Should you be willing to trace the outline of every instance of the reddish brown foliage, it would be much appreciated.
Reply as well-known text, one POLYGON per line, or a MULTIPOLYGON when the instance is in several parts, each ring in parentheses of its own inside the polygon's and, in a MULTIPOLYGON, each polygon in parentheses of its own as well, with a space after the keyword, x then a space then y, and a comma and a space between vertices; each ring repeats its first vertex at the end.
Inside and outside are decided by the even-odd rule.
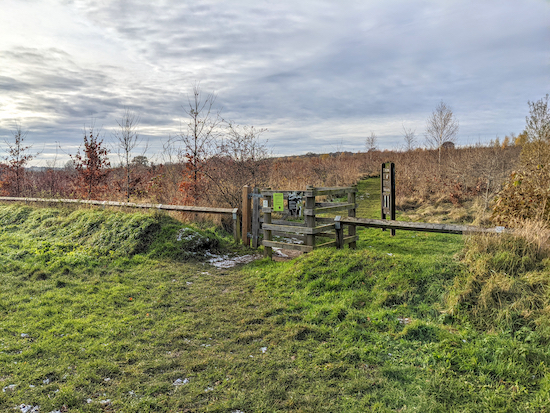
POLYGON ((103 145, 103 140, 99 140, 99 134, 95 133, 92 126, 87 133, 84 134, 84 149, 81 155, 80 148, 75 156, 71 155, 77 174, 75 182, 75 189, 78 194, 89 199, 98 199, 107 188, 107 178, 110 172, 108 168, 110 165, 107 156, 109 152, 103 145))

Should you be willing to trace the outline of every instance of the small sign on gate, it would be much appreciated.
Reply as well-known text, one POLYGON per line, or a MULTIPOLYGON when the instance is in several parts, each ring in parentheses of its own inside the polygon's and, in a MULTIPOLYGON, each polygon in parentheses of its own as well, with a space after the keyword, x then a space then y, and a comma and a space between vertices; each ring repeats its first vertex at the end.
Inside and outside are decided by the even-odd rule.
POLYGON ((284 211, 284 194, 282 193, 273 193, 273 211, 280 211, 280 212, 284 211))

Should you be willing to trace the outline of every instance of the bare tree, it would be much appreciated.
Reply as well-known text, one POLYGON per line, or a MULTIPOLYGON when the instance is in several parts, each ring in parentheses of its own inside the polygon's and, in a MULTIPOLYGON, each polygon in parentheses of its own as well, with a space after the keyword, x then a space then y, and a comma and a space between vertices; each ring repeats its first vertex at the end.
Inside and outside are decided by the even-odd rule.
POLYGON ((187 192, 196 203, 200 192, 201 178, 205 175, 207 164, 206 160, 211 156, 215 148, 216 139, 221 136, 220 125, 222 121, 219 111, 215 111, 213 107, 217 96, 213 92, 205 95, 201 92, 200 86, 197 82, 193 88, 193 94, 188 100, 188 108, 183 108, 189 119, 186 125, 181 127, 180 133, 177 137, 181 144, 181 149, 180 158, 185 158, 187 174, 181 187, 183 191, 187 192))
POLYGON ((15 129, 12 133, 13 135, 13 140, 5 140, 7 156, 3 157, 7 164, 6 168, 7 172, 7 178, 2 183, 1 187, 7 187, 10 194, 18 197, 22 193, 25 181, 25 167, 34 157, 34 155, 28 153, 32 146, 25 146, 24 140, 25 141, 28 132, 23 130, 20 124, 16 121, 15 125, 15 129))
POLYGON ((415 130, 411 129, 407 129, 404 125, 402 125, 403 129, 403 135, 405 143, 405 149, 406 151, 410 151, 414 149, 415 147, 416 141, 416 137, 415 130))
POLYGON ((525 131, 527 134, 528 140, 532 142, 541 141, 545 141, 550 142, 550 107, 549 103, 550 95, 546 93, 546 96, 535 102, 528 101, 530 115, 526 117, 526 126, 525 131))
POLYGON ((366 146, 366 149, 369 154, 369 160, 372 160, 372 152, 376 150, 377 150, 377 142, 378 138, 374 132, 371 132, 371 135, 367 137, 365 142, 366 146))
POLYGON ((434 149, 438 149, 438 164, 441 165, 441 150, 444 144, 448 142, 454 144, 456 140, 456 136, 459 129, 459 122, 454 117, 453 111, 442 101, 441 101, 426 122, 426 141, 429 146, 434 149))
POLYGON ((377 141, 378 139, 375 133, 373 132, 372 131, 370 136, 366 138, 365 145, 366 143, 366 149, 368 153, 377 149, 377 141))
MULTIPOLYGON (((140 120, 140 117, 133 112, 126 108, 121 119, 117 121, 119 128, 113 131, 113 135, 117 149, 118 156, 122 163, 126 176, 126 193, 127 203, 130 199, 131 173, 134 165, 132 161, 133 157, 133 151, 143 143, 143 139, 140 137, 138 128, 140 120)), ((141 153, 142 157, 147 148, 147 143, 141 153)))
POLYGON ((206 173, 214 185, 218 200, 237 208, 241 202, 241 190, 244 185, 258 186, 267 184, 268 174, 268 162, 269 152, 266 145, 268 141, 264 141, 259 137, 268 129, 237 125, 227 120, 225 134, 217 148, 217 152, 210 160, 210 164, 206 173))

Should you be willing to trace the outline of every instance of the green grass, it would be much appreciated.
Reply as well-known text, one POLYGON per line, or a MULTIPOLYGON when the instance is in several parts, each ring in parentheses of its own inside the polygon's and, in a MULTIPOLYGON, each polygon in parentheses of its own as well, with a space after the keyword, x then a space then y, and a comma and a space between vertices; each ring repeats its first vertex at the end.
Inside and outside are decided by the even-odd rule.
POLYGON ((357 185, 358 192, 357 197, 358 208, 356 210, 356 217, 379 219, 381 218, 380 187, 380 177, 375 177, 360 181, 357 185))
MULTIPOLYGON (((399 231, 395 237, 376 229, 359 230, 358 250, 320 249, 288 262, 273 262, 263 259, 237 269, 219 270, 204 262, 204 250, 221 253, 236 251, 227 237, 212 230, 193 230, 164 216, 89 210, 70 211, 11 206, 0 208, 0 388, 0 411, 11 411, 21 404, 39 405, 42 413, 64 408, 72 412, 367 412, 413 411, 426 412, 540 412, 550 410, 550 383, 547 378, 550 355, 546 338, 535 327, 483 329, 471 322, 467 311, 456 318, 449 313, 448 298, 473 264, 464 259, 462 237, 399 231), (186 384, 173 385, 179 379, 186 384)), ((365 197, 360 203, 361 216, 374 216, 379 202, 365 197)), ((363 190, 374 192, 376 185, 371 182, 363 190)))

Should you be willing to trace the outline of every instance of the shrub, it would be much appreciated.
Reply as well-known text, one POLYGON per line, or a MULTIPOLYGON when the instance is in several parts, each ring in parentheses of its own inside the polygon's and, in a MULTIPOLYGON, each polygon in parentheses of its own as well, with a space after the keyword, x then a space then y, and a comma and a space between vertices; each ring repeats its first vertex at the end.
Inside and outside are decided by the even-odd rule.
POLYGON ((550 216, 550 209, 548 205, 550 190, 548 184, 550 177, 550 117, 549 94, 536 102, 529 102, 530 115, 526 119, 526 128, 523 134, 527 137, 522 149, 520 159, 520 167, 519 171, 512 173, 508 181, 499 194, 493 209, 493 220, 498 223, 506 223, 510 220, 519 218, 524 219, 541 219, 548 220, 550 216))

